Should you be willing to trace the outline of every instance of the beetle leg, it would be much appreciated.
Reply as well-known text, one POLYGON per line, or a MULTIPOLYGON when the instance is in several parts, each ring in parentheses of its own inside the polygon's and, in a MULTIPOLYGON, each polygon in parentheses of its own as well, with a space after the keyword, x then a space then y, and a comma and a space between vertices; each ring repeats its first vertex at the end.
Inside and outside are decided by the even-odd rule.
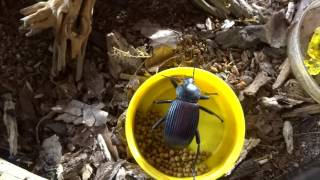
POLYGON ((211 97, 205 95, 200 95, 200 100, 207 100, 211 97))
POLYGON ((194 161, 193 160, 192 171, 193 179, 195 179, 196 173, 197 173, 195 168, 197 160, 198 160, 198 158, 200 150, 200 135, 198 130, 196 130, 196 134, 195 135, 196 139, 197 147, 196 155, 194 161))
POLYGON ((222 118, 217 115, 217 114, 202 106, 199 106, 200 109, 210 114, 215 116, 223 123, 224 122, 222 118))
POLYGON ((162 123, 165 121, 166 117, 166 116, 160 119, 152 126, 152 130, 156 128, 162 123))
POLYGON ((161 104, 167 103, 171 103, 174 101, 172 100, 156 100, 152 103, 161 104))
POLYGON ((174 77, 168 77, 170 76, 161 75, 163 76, 170 79, 170 81, 175 88, 179 85, 178 84, 173 78, 174 77))
POLYGON ((204 93, 204 95, 200 95, 200 100, 206 100, 210 98, 210 95, 218 95, 218 93, 204 93))
POLYGON ((173 78, 169 78, 171 83, 174 87, 175 88, 177 88, 178 84, 173 78))

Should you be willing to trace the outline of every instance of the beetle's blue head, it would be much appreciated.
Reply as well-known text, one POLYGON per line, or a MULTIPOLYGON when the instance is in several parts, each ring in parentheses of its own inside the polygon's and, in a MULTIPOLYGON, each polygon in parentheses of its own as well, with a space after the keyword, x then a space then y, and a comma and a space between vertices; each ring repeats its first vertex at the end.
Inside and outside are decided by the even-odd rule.
POLYGON ((194 84, 194 79, 192 78, 185 78, 183 84, 178 86, 176 90, 177 98, 178 99, 185 101, 194 103, 198 101, 200 97, 200 91, 198 87, 194 84))

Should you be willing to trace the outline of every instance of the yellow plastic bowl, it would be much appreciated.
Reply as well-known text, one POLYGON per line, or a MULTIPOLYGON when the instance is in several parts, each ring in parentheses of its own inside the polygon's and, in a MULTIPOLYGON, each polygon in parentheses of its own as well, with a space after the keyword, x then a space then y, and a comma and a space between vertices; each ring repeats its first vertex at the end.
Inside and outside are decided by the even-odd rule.
MULTIPOLYGON (((210 100, 200 100, 199 104, 209 109, 217 114, 225 120, 222 124, 216 117, 200 111, 199 129, 201 142, 200 147, 201 150, 212 152, 212 155, 205 161, 211 171, 196 177, 197 180, 213 180, 222 176, 233 168, 240 154, 244 143, 245 133, 245 121, 241 105, 237 97, 230 87, 220 78, 209 72, 196 68, 194 77, 196 85, 201 89, 202 93, 217 93, 219 94, 210 96, 210 100)), ((149 78, 138 88, 131 100, 127 112, 125 128, 126 136, 129 148, 134 158, 143 170, 155 179, 164 180, 192 179, 192 177, 180 178, 167 175, 153 167, 143 156, 140 152, 134 136, 134 129, 135 117, 137 110, 144 113, 151 109, 160 111, 164 115, 169 108, 169 104, 153 104, 153 100, 170 99, 175 99, 175 90, 169 79, 163 76, 192 76, 193 68, 189 67, 174 68, 163 71, 149 78)), ((197 146, 194 138, 189 147, 195 151, 197 146)))

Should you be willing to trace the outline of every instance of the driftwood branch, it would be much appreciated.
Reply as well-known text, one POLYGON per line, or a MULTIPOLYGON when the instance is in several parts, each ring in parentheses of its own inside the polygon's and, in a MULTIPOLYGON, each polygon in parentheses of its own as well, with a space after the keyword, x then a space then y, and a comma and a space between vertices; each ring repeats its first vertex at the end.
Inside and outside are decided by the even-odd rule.
POLYGON ((92 29, 91 25, 93 8, 94 8, 95 0, 50 0, 46 2, 40 2, 25 8, 20 11, 25 17, 21 19, 23 23, 22 29, 28 30, 25 36, 31 36, 42 31, 43 29, 52 28, 55 36, 53 47, 53 52, 52 75, 55 76, 65 69, 67 63, 67 59, 77 59, 77 67, 76 80, 80 80, 82 74, 85 52, 89 35, 90 35, 92 29))

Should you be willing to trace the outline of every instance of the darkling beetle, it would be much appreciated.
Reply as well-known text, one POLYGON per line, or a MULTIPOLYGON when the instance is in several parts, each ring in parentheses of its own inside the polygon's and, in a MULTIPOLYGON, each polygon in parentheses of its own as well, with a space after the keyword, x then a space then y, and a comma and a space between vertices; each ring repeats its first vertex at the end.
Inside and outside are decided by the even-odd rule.
MULTIPOLYGON (((188 146, 191 142, 195 135, 196 138, 197 148, 195 159, 193 161, 192 172, 194 179, 196 175, 195 166, 199 155, 200 147, 200 135, 198 130, 199 114, 199 110, 203 110, 205 112, 215 116, 223 123, 223 120, 217 114, 202 106, 198 104, 198 100, 208 100, 209 96, 205 95, 201 95, 200 90, 195 84, 194 79, 195 67, 193 70, 193 76, 191 77, 184 78, 182 85, 178 85, 178 83, 171 77, 167 77, 170 79, 171 83, 176 89, 176 100, 157 100, 153 102, 157 104, 171 103, 166 115, 161 119, 156 122, 152 127, 153 130, 161 124, 165 122, 164 129, 164 143, 172 148, 184 148, 188 146)), ((216 93, 211 93, 216 95, 216 93)))

